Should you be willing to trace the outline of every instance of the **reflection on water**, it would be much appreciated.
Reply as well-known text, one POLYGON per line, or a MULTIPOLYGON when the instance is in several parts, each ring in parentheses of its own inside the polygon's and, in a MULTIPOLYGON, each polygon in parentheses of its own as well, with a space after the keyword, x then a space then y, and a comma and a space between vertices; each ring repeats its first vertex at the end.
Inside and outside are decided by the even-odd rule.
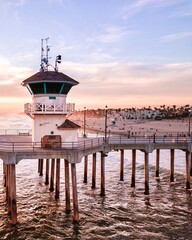
POLYGON ((106 197, 100 197, 100 154, 98 154, 97 165, 97 175, 96 190, 91 190, 92 166, 92 157, 89 155, 88 176, 88 184, 83 184, 83 161, 77 165, 78 195, 79 202, 80 220, 79 224, 72 224, 72 214, 65 214, 64 173, 64 160, 61 161, 61 190, 59 200, 55 200, 54 192, 49 192, 49 187, 44 184, 45 176, 39 177, 37 171, 38 160, 24 160, 20 161, 16 168, 17 174, 17 193, 18 219, 19 223, 14 227, 10 226, 7 214, 7 207, 5 203, 5 190, 3 185, 2 162, 0 160, 0 239, 47 239, 52 240, 59 239, 90 240, 107 239, 123 240, 134 239, 191 239, 192 231, 192 198, 190 193, 186 192, 185 187, 185 153, 181 151, 176 151, 175 156, 175 182, 170 185, 169 178, 169 160, 170 156, 169 151, 163 150, 160 156, 160 179, 155 179, 155 151, 150 156, 150 196, 144 195, 144 158, 142 152, 137 151, 136 188, 134 189, 130 187, 131 179, 131 151, 125 151, 125 161, 124 182, 120 181, 120 168, 119 164, 120 152, 111 152, 106 159, 106 197))

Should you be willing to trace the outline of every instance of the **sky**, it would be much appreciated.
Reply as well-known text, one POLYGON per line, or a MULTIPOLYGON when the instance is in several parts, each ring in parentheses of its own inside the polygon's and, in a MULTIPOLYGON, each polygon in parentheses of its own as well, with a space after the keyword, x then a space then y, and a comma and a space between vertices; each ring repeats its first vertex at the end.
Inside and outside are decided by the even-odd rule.
MULTIPOLYGON (((49 38, 48 43, 50 47, 49 58, 49 63, 53 65, 58 54, 62 55, 62 61, 59 65, 59 70, 79 82, 79 85, 73 87, 67 96, 67 102, 75 102, 77 110, 85 108, 105 108, 106 104, 109 108, 150 107, 165 105, 170 106, 192 105, 192 0, 186 0, 55 0, 0 0, 0 27, 1 31, 0 46, 0 113, 14 113, 23 112, 24 104, 33 100, 26 87, 21 86, 22 81, 39 71, 41 56, 41 39, 49 38)), ((50 66, 48 70, 53 70, 50 66)))

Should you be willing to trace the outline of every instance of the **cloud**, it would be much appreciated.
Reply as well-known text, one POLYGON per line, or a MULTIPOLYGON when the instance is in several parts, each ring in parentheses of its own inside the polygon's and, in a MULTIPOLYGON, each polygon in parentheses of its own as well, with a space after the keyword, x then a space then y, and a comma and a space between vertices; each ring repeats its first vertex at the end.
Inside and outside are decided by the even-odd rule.
POLYGON ((114 43, 119 41, 125 36, 129 33, 125 28, 113 25, 105 25, 103 28, 102 33, 98 35, 98 34, 92 37, 89 37, 87 40, 88 44, 90 42, 110 43, 114 43))
POLYGON ((192 31, 188 31, 190 32, 185 32, 173 34, 171 34, 161 37, 161 40, 166 42, 167 41, 175 41, 175 40, 187 38, 192 36, 192 31))
POLYGON ((169 104, 179 104, 191 102, 191 92, 192 84, 191 80, 192 70, 192 63, 183 63, 163 65, 148 65, 140 63, 123 63, 95 64, 76 64, 67 62, 69 63, 65 63, 65 73, 81 83, 72 90, 69 96, 74 96, 73 101, 82 106, 86 104, 88 107, 101 106, 110 103, 111 107, 125 107, 128 105, 135 105, 144 106, 150 102, 157 106, 162 103, 169 104))
POLYGON ((122 18, 126 19, 129 17, 139 13, 140 12, 144 9, 146 8, 155 9, 161 8, 168 7, 172 5, 179 4, 181 4, 182 1, 186 1, 184 0, 149 0, 134 0, 133 3, 126 4, 121 10, 121 12, 122 18))
POLYGON ((14 6, 15 7, 22 6, 28 1, 26 0, 5 0, 7 1, 3 0, 0 0, 0 5, 5 7, 8 6, 14 6))

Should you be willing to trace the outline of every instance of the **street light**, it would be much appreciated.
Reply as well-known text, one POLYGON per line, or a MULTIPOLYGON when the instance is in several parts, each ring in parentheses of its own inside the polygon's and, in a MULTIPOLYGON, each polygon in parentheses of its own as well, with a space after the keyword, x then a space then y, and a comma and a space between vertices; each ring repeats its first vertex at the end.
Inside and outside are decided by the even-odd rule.
POLYGON ((84 107, 84 132, 83 137, 86 137, 86 107, 84 107))
POLYGON ((191 114, 191 109, 189 109, 189 124, 188 128, 189 126, 188 130, 188 134, 190 137, 191 133, 191 120, 190 122, 191 114))
POLYGON ((107 106, 105 106, 105 135, 104 139, 106 143, 107 135, 107 109, 108 111, 107 106))

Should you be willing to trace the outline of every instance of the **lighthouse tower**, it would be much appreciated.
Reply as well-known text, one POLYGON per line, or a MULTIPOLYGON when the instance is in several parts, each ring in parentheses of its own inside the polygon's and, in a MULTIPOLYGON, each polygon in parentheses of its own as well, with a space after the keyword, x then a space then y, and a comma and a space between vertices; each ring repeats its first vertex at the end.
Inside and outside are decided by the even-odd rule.
MULTIPOLYGON (((77 131, 81 127, 67 119, 67 115, 73 113, 75 110, 75 104, 66 102, 67 95, 72 87, 78 84, 77 81, 62 73, 58 72, 57 63, 61 63, 61 55, 57 56, 55 63, 55 68, 51 71, 48 70, 49 63, 48 62, 48 54, 49 48, 47 45, 47 38, 46 41, 46 57, 42 52, 41 57, 41 67, 40 71, 23 81, 21 85, 26 86, 32 96, 32 103, 26 103, 24 106, 24 112, 33 119, 32 136, 32 141, 36 143, 37 145, 41 144, 41 147, 48 148, 56 148, 60 147, 67 142, 77 142, 77 131)), ((42 51, 44 51, 44 40, 42 40, 42 51)))

